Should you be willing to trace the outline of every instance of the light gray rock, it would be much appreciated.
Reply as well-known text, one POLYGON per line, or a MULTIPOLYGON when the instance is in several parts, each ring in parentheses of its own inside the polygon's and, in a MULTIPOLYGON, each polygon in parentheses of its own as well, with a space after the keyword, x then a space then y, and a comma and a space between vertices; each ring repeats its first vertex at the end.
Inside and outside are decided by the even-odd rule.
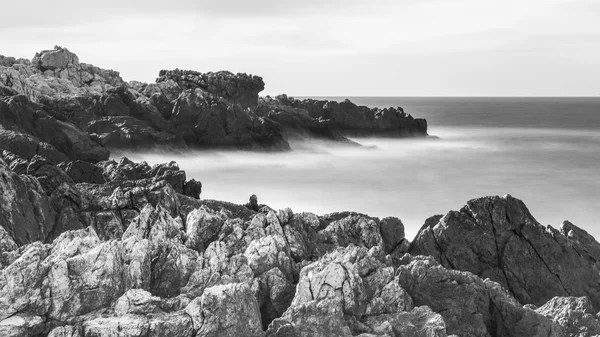
POLYGON ((186 307, 186 312, 192 317, 194 328, 200 336, 222 337, 247 336, 263 336, 260 313, 256 300, 251 290, 246 284, 240 283, 233 283, 226 285, 220 285, 208 288, 204 292, 202 296, 195 299, 186 307))
POLYGON ((552 300, 535 310, 538 313, 547 317, 565 328, 570 336, 581 337, 588 337, 600 335, 600 320, 594 311, 590 301, 585 297, 554 297, 552 300))
POLYGON ((212 211, 206 207, 201 207, 201 208, 194 210, 188 214, 186 221, 186 246, 201 252, 213 241, 216 239, 227 217, 224 213, 217 213, 212 211))

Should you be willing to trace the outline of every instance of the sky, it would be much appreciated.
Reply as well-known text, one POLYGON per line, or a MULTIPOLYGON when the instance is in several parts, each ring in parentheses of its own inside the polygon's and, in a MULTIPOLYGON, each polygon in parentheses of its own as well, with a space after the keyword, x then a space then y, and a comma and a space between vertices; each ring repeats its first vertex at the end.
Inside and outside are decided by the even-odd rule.
POLYGON ((299 96, 599 96, 600 89, 600 0, 319 0, 288 1, 280 0, 221 0, 217 1, 197 0, 107 0, 94 2, 70 0, 33 1, 12 1, 2 5, 4 14, 0 23, 0 54, 30 59, 38 51, 60 45, 77 54, 82 62, 119 71, 124 79, 153 82, 161 69, 191 69, 203 72, 225 70, 262 76, 266 84, 264 95, 286 94, 299 96))

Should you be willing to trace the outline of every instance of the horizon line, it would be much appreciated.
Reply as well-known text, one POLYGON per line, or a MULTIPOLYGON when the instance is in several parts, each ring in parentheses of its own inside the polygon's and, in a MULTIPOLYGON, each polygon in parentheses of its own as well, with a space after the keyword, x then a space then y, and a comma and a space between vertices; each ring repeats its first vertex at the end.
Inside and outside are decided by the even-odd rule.
MULTIPOLYGON (((554 95, 400 95, 396 96, 392 95, 372 95, 374 96, 366 95, 299 95, 285 94, 289 97, 327 98, 600 98, 600 94, 595 96, 585 95, 566 95, 562 96, 554 95)), ((273 97, 278 95, 260 95, 263 96, 269 96, 273 97)))

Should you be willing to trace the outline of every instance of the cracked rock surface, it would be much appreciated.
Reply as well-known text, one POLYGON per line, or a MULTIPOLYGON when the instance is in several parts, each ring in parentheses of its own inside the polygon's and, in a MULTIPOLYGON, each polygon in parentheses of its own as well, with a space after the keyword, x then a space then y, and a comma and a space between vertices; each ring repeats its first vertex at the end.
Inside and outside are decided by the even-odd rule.
POLYGON ((524 304, 542 305, 556 296, 586 296, 595 310, 600 310, 600 263, 598 259, 599 245, 588 233, 566 221, 559 229, 540 225, 531 214, 523 202, 509 195, 502 197, 490 197, 474 199, 459 211, 451 211, 436 222, 431 222, 422 228, 411 245, 409 252, 415 255, 429 255, 446 268, 470 272, 483 278, 490 278, 512 293, 515 298, 524 304))

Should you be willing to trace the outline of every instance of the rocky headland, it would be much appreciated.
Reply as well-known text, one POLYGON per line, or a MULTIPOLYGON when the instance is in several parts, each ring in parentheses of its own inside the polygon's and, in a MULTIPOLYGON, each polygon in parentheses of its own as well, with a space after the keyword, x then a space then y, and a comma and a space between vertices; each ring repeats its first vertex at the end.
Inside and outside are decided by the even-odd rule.
POLYGON ((258 98, 264 84, 259 77, 221 72, 205 74, 189 71, 162 71, 155 84, 124 83, 117 73, 82 64, 75 55, 62 48, 39 53, 32 61, 0 57, 0 336, 102 337, 197 336, 507 336, 595 336, 600 335, 600 244, 592 236, 568 221, 557 228, 538 224, 523 202, 509 195, 472 199, 461 209, 427 219, 414 240, 406 239, 403 222, 395 216, 381 219, 353 212, 319 215, 272 209, 252 196, 247 206, 200 198, 203 184, 188 177, 174 162, 152 166, 123 159, 110 161, 110 148, 180 150, 218 146, 253 149, 285 149, 291 137, 315 137, 343 141, 350 135, 426 136, 426 121, 410 117, 400 109, 369 109, 351 104, 289 98, 285 96, 258 98))
POLYGON ((204 73, 188 70, 161 70, 155 83, 125 82, 116 71, 103 69, 80 61, 76 54, 58 46, 51 50, 40 51, 30 60, 0 56, 0 150, 7 150, 29 160, 36 154, 46 154, 59 163, 63 158, 56 158, 58 151, 72 160, 82 160, 94 163, 108 159, 109 149, 136 150, 158 150, 184 152, 190 149, 225 148, 256 150, 289 150, 289 140, 297 138, 317 138, 338 141, 347 141, 347 136, 385 136, 404 137, 427 136, 427 122, 423 119, 415 119, 400 108, 377 109, 358 106, 349 101, 337 102, 310 100, 298 100, 282 95, 275 98, 259 96, 265 85, 261 77, 224 71, 204 73))

